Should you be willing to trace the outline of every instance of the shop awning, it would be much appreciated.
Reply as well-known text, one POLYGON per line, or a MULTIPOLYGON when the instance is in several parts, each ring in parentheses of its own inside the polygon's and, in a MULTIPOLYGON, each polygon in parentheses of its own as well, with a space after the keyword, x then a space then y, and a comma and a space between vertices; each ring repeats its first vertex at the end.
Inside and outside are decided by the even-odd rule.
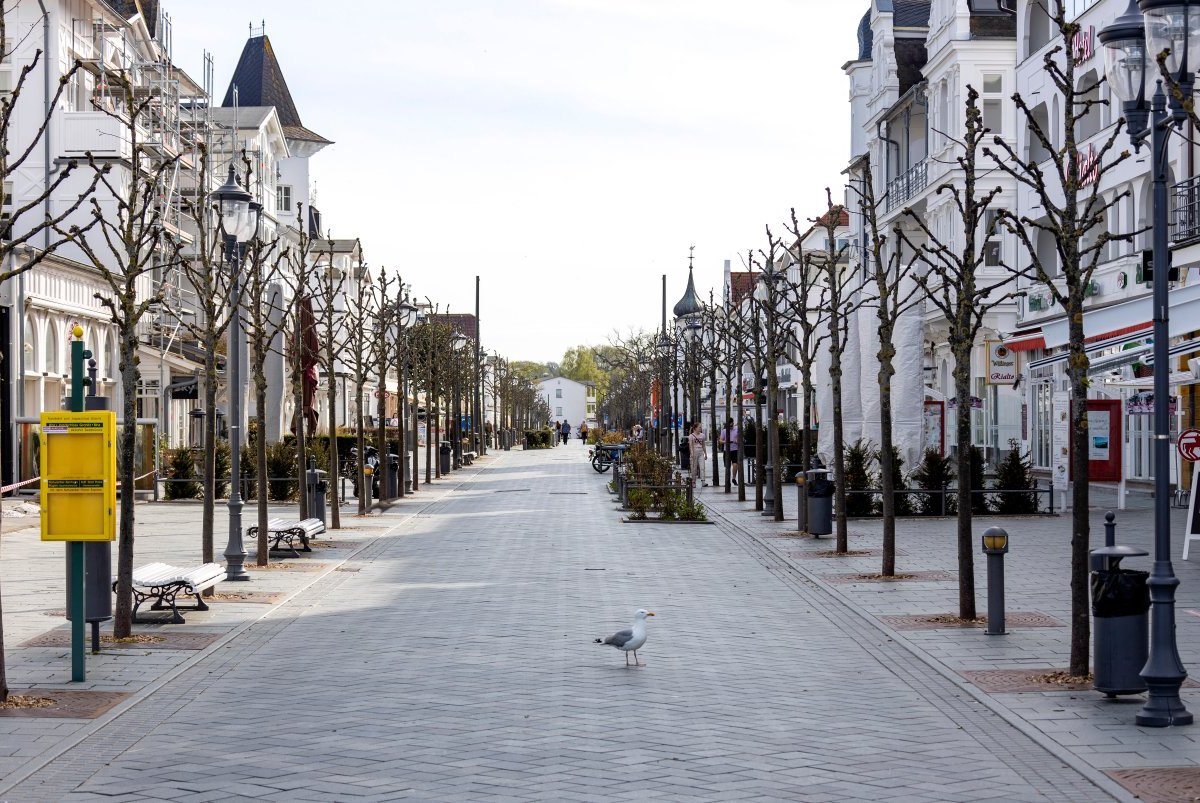
POLYGON ((1023 352, 1046 348, 1045 341, 1040 328, 1015 333, 1009 336, 1009 338, 1003 341, 1002 345, 1014 352, 1023 352))
MULTIPOLYGON (((1104 352, 1110 349, 1120 347, 1126 347, 1136 343, 1138 344, 1147 339, 1148 332, 1143 329, 1126 333, 1090 344, 1086 351, 1089 361, 1095 360, 1104 352)), ((1070 352, 1064 351, 1058 354, 1033 361, 1028 366, 1031 371, 1042 369, 1067 360, 1070 352)), ((1111 355, 1115 357, 1125 355, 1111 355)))
MULTIPOLYGON (((1085 312, 1083 324, 1085 338, 1112 337, 1145 330, 1152 326, 1153 314, 1153 300, 1149 294, 1133 300, 1085 312)), ((1172 290, 1169 299, 1169 333, 1171 337, 1183 336, 1195 330, 1200 320, 1200 283, 1172 290)), ((1068 344, 1068 321, 1064 318, 1042 324, 1042 331, 1047 349, 1068 344)))

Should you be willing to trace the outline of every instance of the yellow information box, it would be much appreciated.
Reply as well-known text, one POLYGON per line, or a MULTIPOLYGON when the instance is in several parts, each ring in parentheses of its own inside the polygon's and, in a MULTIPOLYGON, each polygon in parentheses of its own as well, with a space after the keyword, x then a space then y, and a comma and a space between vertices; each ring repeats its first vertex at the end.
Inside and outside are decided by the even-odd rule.
POLYGON ((116 413, 111 411, 67 412, 42 412, 40 419, 41 431, 40 471, 41 475, 41 537, 43 541, 111 541, 115 539, 116 483, 116 413))

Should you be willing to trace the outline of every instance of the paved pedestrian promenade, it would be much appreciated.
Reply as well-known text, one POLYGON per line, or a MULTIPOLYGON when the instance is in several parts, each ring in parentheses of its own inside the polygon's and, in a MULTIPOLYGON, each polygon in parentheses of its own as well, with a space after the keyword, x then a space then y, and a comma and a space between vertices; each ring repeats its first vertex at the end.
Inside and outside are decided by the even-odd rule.
MULTIPOLYGON (((825 558, 830 543, 788 537, 794 522, 770 523, 713 488, 701 492, 718 525, 625 524, 578 441, 553 450, 493 453, 377 517, 343 519, 354 529, 333 536, 337 546, 294 562, 298 568, 261 572, 242 589, 278 593, 273 605, 228 602, 175 627, 220 635, 201 652, 89 658, 89 672, 130 696, 96 721, 0 718, 10 734, 38 733, 33 747, 2 764, 1 800, 518 800, 1085 801, 1134 799, 1105 769, 1200 764, 1191 728, 1148 733, 1131 725, 1135 703, 1105 704, 1097 693, 985 694, 957 670, 1015 666, 1055 667, 1064 660, 1066 628, 1041 627, 987 640, 980 630, 901 631, 879 619, 881 614, 951 612, 954 583, 844 584, 828 575, 869 571, 875 557, 825 558), (625 669, 622 654, 592 640, 627 625, 638 606, 654 611, 640 669, 625 669)), ((1029 536, 1014 535, 1011 607, 1061 617, 1065 571, 1051 562, 1067 546, 1062 521, 1031 520, 1029 536), (1038 543, 1039 557, 1022 558, 1025 541, 1038 543)), ((951 522, 924 522, 902 528, 902 568, 938 570, 953 564, 951 522)), ((24 684, 66 688, 66 651, 27 646, 10 651, 10 663, 24 684)), ((139 558, 158 559, 198 510, 148 505, 138 516, 171 518, 139 558)), ((5 536, 5 567, 22 558, 38 569, 46 586, 61 574, 61 556, 49 561, 19 537, 5 536)), ((54 627, 59 620, 29 611, 17 617, 23 634, 54 627)), ((1186 662, 1194 655, 1194 616, 1180 614, 1186 662)), ((35 592, 36 584, 5 590, 6 614, 35 592)), ((875 536, 870 523, 855 526, 855 549, 871 550, 875 536)), ((62 604, 45 590, 29 610, 62 604)))

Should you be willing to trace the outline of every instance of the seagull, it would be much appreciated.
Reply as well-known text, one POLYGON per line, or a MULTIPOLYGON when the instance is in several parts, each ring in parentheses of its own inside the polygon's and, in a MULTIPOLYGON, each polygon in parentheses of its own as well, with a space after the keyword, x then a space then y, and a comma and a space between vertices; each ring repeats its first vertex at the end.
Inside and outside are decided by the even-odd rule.
POLYGON ((638 662, 637 650, 643 646, 647 639, 646 624, 646 618, 656 615, 644 609, 638 609, 634 615, 634 620, 631 628, 619 631, 605 638, 594 639, 595 643, 610 645, 625 652, 626 662, 626 667, 630 666, 628 659, 631 651, 634 657, 634 666, 645 666, 638 662))

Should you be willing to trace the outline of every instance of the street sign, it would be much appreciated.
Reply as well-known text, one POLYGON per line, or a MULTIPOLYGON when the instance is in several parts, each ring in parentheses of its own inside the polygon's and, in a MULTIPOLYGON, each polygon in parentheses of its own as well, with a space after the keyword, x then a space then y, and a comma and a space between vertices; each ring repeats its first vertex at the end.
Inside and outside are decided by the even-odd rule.
POLYGON ((1200 429, 1193 428, 1185 430, 1179 435, 1177 445, 1180 456, 1185 460, 1192 462, 1196 462, 1200 461, 1200 429))

